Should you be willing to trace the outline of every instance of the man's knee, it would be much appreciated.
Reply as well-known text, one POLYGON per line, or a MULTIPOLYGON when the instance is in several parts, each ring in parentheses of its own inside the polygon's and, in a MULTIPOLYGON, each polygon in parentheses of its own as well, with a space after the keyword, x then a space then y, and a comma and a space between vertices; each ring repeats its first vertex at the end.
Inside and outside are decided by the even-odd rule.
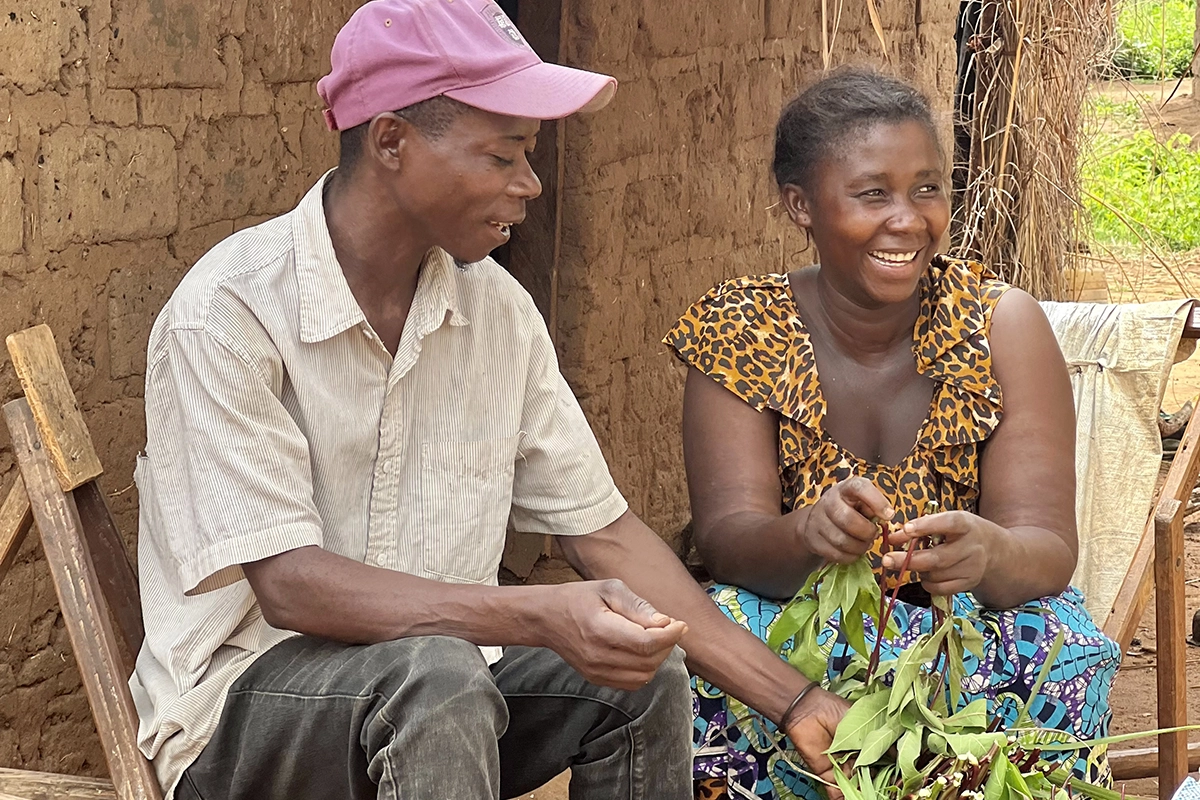
POLYGON ((498 736, 507 724, 507 713, 504 700, 478 647, 461 639, 441 636, 412 637, 385 644, 379 656, 388 664, 384 665, 385 685, 379 687, 380 694, 386 695, 386 704, 409 718, 426 714, 438 718, 446 725, 460 720, 465 724, 479 724, 489 720, 496 726, 498 736))
POLYGON ((644 703, 647 711, 654 709, 657 714, 682 720, 685 727, 691 727, 692 697, 690 687, 690 678, 684 662, 684 652, 677 646, 663 663, 647 686, 637 692, 638 699, 644 703))

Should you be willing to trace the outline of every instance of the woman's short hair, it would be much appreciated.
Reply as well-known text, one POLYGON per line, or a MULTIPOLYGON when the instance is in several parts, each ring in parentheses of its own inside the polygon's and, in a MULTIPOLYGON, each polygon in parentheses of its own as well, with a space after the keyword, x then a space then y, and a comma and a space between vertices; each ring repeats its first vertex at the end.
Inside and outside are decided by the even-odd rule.
POLYGON ((921 91, 900 80, 865 68, 842 68, 821 79, 804 90, 785 106, 777 123, 772 168, 776 183, 781 188, 788 183, 809 188, 817 165, 850 137, 874 125, 915 121, 925 125, 941 153, 941 146, 928 99, 921 91))

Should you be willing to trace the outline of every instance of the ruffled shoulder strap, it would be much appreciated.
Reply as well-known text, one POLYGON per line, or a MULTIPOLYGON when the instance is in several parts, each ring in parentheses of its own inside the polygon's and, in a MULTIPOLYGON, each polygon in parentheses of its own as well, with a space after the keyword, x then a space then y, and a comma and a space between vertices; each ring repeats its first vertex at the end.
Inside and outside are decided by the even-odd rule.
POLYGON ((930 266, 915 334, 915 351, 919 371, 944 384, 922 437, 924 445, 935 451, 935 463, 944 460, 940 470, 965 483, 977 482, 977 475, 957 474, 967 463, 956 457, 956 447, 984 442, 999 424, 1002 414, 1002 390, 994 375, 988 336, 992 310, 1010 286, 994 278, 984 266, 976 262, 938 256, 930 266))
POLYGON ((815 375, 815 361, 811 356, 811 347, 804 347, 807 338, 792 302, 788 277, 780 274, 731 279, 718 285, 687 310, 663 340, 682 361, 714 379, 757 410, 769 408, 804 422, 814 411, 819 419, 821 409, 809 409, 789 376, 798 370, 807 371, 794 362, 807 353, 815 375))

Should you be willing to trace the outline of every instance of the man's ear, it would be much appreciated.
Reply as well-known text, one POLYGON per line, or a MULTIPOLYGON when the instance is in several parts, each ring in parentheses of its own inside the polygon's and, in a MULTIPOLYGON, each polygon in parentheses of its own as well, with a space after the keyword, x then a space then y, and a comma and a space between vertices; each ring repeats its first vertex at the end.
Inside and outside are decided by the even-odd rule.
POLYGON ((812 225, 811 202, 805 190, 797 185, 789 183, 783 186, 781 190, 781 202, 793 224, 802 229, 810 229, 812 225))
POLYGON ((407 151, 411 147, 412 139, 418 134, 411 123, 403 119, 393 112, 385 112, 374 117, 369 124, 366 139, 366 149, 372 159, 386 169, 393 171, 400 171, 407 151))

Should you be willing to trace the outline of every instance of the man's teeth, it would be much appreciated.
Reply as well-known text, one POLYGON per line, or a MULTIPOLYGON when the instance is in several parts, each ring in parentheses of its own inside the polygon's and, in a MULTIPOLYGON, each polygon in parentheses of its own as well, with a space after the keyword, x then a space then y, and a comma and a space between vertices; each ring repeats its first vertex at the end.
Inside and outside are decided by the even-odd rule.
POLYGON ((496 228, 503 235, 508 236, 510 232, 510 225, 507 223, 491 222, 493 223, 489 223, 496 228))
POLYGON ((919 251, 915 251, 907 253, 886 253, 879 251, 872 251, 868 254, 877 260, 889 264, 894 264, 898 265, 907 263, 913 260, 917 255, 919 251))

